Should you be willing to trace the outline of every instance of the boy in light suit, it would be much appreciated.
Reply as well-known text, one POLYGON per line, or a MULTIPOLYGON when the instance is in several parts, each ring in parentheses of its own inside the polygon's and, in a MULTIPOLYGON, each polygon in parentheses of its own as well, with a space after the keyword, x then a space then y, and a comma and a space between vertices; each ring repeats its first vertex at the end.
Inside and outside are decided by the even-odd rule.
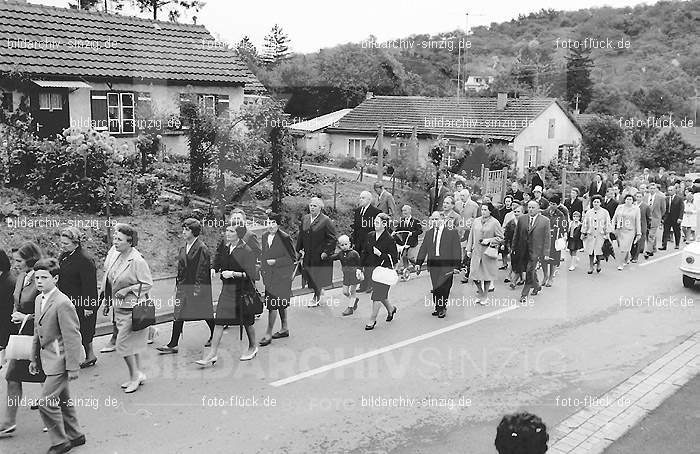
POLYGON ((31 362, 29 368, 30 373, 35 374, 42 370, 47 376, 42 388, 41 403, 39 410, 43 421, 48 430, 52 444, 47 454, 60 454, 68 452, 74 447, 86 444, 85 436, 80 431, 75 409, 70 402, 69 381, 77 379, 82 352, 79 322, 76 311, 69 298, 56 287, 60 266, 55 258, 38 260, 34 267, 36 285, 41 294, 37 296, 35 303, 35 327, 31 362))

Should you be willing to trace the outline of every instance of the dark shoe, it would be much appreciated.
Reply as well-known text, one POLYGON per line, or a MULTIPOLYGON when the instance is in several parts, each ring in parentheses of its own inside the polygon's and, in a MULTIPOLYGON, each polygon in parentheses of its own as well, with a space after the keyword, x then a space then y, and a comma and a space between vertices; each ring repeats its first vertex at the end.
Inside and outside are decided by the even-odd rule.
POLYGON ((593 274, 593 270, 591 269, 587 271, 587 274, 591 275, 593 274))
POLYGON ((511 282, 510 279, 506 278, 504 279, 504 283, 508 283, 511 282))
POLYGON ((439 318, 445 318, 446 316, 446 310, 443 310, 439 312, 437 316, 439 318))
POLYGON ((437 311, 432 312, 431 315, 433 316, 437 316, 439 315, 439 311, 435 310, 437 311))
POLYGON ((39 406, 37 405, 31 405, 30 408, 32 410, 38 410, 39 408, 39 406))
POLYGON ((679 245, 676 245, 675 248, 677 251, 679 249, 679 245))
POLYGON ((534 296, 538 294, 542 289, 541 285, 540 287, 536 287, 538 288, 533 289, 531 294, 534 296))
POLYGON ((79 364, 79 367, 82 369, 88 368, 94 366, 96 363, 97 359, 93 359, 93 360, 83 362, 79 364))
POLYGON ((495 287, 492 288, 491 286, 488 290, 488 292, 493 292, 495 291, 495 287))
POLYGON ((528 299, 527 296, 521 296, 520 300, 518 301, 523 304, 524 304, 528 303, 528 299))
POLYGON ((665 246, 661 246, 663 247, 659 247, 658 250, 663 251, 664 251, 668 248, 665 246))
POLYGON ((353 307, 347 307, 342 313, 341 315, 344 316, 348 316, 353 314, 354 312, 354 311, 353 307))
POLYGON ((206 348, 207 347, 211 347, 211 345, 212 339, 210 339, 205 343, 204 347, 206 348))
POLYGON ((289 337, 289 331, 283 331, 285 332, 279 331, 272 334, 272 339, 276 339, 289 337))
POLYGON ((367 325, 365 326, 365 330, 373 330, 376 325, 376 321, 374 321, 372 325, 367 325))
POLYGON ((637 259, 633 259, 632 258, 631 263, 638 263, 638 260, 637 259))
POLYGON ((463 278, 465 279, 461 279, 460 282, 463 283, 469 283, 469 279, 467 278, 463 278))
POLYGON ((363 293, 367 291, 367 287, 365 286, 360 286, 356 291, 359 293, 363 293))
POLYGON ((86 444, 86 439, 85 435, 81 435, 81 436, 69 441, 72 447, 74 447, 81 446, 86 444))
POLYGON ((157 350, 162 354, 174 354, 178 353, 179 350, 177 346, 172 347, 167 345, 159 347, 157 347, 157 350))
POLYGON ((395 306, 394 305, 393 311, 389 314, 388 315, 386 319, 386 322, 390 322, 394 319, 393 318, 397 311, 397 307, 395 306))
POLYGON ((71 443, 67 441, 67 442, 64 443, 59 445, 51 446, 47 452, 47 454, 63 454, 69 452, 73 447, 71 443))
POLYGON ((506 270, 507 268, 507 266, 502 266, 497 269, 501 270, 506 270))
POLYGON ((543 286, 548 287, 552 287, 552 283, 550 282, 548 282, 543 286))
POLYGON ((260 340, 259 345, 262 346, 266 346, 272 343, 270 338, 264 338, 260 340))

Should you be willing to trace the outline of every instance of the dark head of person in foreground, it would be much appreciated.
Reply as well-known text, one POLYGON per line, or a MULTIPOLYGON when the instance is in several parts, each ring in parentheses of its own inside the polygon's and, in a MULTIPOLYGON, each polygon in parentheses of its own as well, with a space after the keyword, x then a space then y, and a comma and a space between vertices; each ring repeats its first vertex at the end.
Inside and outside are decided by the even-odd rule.
POLYGON ((499 454, 543 454, 548 450, 547 443, 550 437, 547 433, 546 426, 538 416, 526 412, 522 412, 504 416, 498 426, 495 441, 495 446, 499 454))

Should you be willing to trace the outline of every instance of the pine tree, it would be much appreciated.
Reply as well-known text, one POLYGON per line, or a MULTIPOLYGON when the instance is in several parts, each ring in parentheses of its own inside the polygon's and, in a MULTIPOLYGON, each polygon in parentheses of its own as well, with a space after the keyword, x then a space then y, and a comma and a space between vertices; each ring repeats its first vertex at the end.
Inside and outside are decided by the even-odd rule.
POLYGON ((236 46, 236 50, 240 58, 247 64, 249 68, 254 67, 259 65, 260 61, 260 57, 255 46, 246 34, 239 42, 236 46))
POLYGON ((576 99, 578 95, 578 106, 580 112, 584 112, 591 100, 593 95, 593 83, 590 77, 591 69, 594 65, 593 61, 590 57, 591 49, 580 47, 576 48, 572 47, 566 57, 566 99, 572 108, 576 106, 576 99))
POLYGON ((290 40, 288 36, 277 23, 275 24, 268 35, 265 38, 264 48, 262 57, 262 61, 268 69, 278 65, 290 56, 289 45, 290 40))

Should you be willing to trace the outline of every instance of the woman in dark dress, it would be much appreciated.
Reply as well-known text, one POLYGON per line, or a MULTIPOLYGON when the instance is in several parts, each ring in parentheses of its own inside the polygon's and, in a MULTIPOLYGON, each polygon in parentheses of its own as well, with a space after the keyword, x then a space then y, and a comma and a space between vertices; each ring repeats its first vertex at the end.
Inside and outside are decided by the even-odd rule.
POLYGON ((63 252, 59 257, 60 269, 59 274, 58 289, 69 297, 74 305, 79 319, 82 342, 85 353, 85 361, 80 364, 81 369, 94 366, 97 360, 92 346, 95 330, 98 306, 97 283, 97 274, 95 262, 92 257, 88 256, 82 248, 80 231, 74 227, 69 227, 61 230, 60 241, 63 252))
POLYGON ((0 369, 2 369, 5 363, 4 358, 4 351, 8 342, 11 330, 11 315, 13 311, 14 303, 14 297, 13 297, 16 281, 14 274, 11 270, 10 260, 6 253, 0 249, 0 369))
MULTIPOLYGON (((13 260, 15 269, 20 273, 17 277, 14 293, 14 311, 11 316, 11 320, 16 326, 13 330, 13 334, 33 335, 34 329, 34 318, 35 300, 39 293, 34 278, 33 266, 43 255, 39 247, 35 243, 27 242, 20 246, 17 250, 13 250, 13 260)), ((7 383, 7 397, 4 401, 5 410, 5 417, 0 427, 0 438, 10 436, 16 430, 16 417, 18 409, 18 405, 23 393, 22 382, 43 383, 46 377, 43 372, 33 375, 29 373, 29 360, 9 360, 7 367, 6 379, 7 383)))
POLYGON ((303 216, 297 241, 296 250, 302 255, 303 275, 304 280, 314 291, 313 299, 307 306, 314 307, 319 306, 324 287, 331 286, 333 274, 333 261, 331 257, 335 250, 337 238, 336 231, 332 220, 321 211, 325 204, 319 197, 311 197, 309 204, 309 214, 303 216))
POLYGON ((224 326, 240 325, 244 327, 248 338, 248 351, 240 357, 241 361, 251 360, 256 356, 258 349, 255 339, 255 331, 253 325, 255 318, 255 313, 247 311, 243 299, 245 292, 250 291, 255 274, 256 266, 256 256, 253 251, 242 239, 246 232, 245 227, 240 226, 228 225, 225 232, 225 241, 221 243, 216 252, 212 269, 220 275, 223 284, 216 309, 215 318, 215 325, 210 352, 201 360, 195 361, 199 366, 212 366, 216 363, 218 350, 223 332, 224 326))
POLYGON ((545 210, 542 214, 549 218, 551 231, 549 259, 543 260, 543 265, 544 277, 543 286, 548 287, 552 287, 554 277, 561 263, 561 257, 563 249, 557 250, 555 246, 558 239, 566 239, 568 232, 568 214, 559 204, 561 200, 559 194, 553 194, 550 198, 550 202, 545 210))
MULTIPOLYGON (((375 217, 374 222, 375 232, 367 234, 367 242, 364 248, 361 259, 363 267, 368 267, 372 269, 379 266, 389 268, 393 270, 398 258, 398 253, 395 241, 388 230, 388 226, 391 219, 386 213, 380 213, 375 217)), ((390 304, 388 298, 388 293, 391 286, 374 281, 373 284, 372 298, 373 306, 370 321, 365 327, 366 331, 374 329, 380 306, 380 302, 385 308, 388 314, 386 321, 391 322, 397 310, 396 306, 390 304)))
POLYGON ((517 227, 517 220, 519 216, 523 215, 523 206, 521 205, 514 208, 515 219, 507 224, 504 230, 504 239, 508 242, 510 253, 511 274, 510 279, 510 288, 514 289, 518 286, 524 284, 523 275, 526 271, 526 263, 520 257, 521 252, 514 248, 513 241, 515 234, 515 230, 517 227))

